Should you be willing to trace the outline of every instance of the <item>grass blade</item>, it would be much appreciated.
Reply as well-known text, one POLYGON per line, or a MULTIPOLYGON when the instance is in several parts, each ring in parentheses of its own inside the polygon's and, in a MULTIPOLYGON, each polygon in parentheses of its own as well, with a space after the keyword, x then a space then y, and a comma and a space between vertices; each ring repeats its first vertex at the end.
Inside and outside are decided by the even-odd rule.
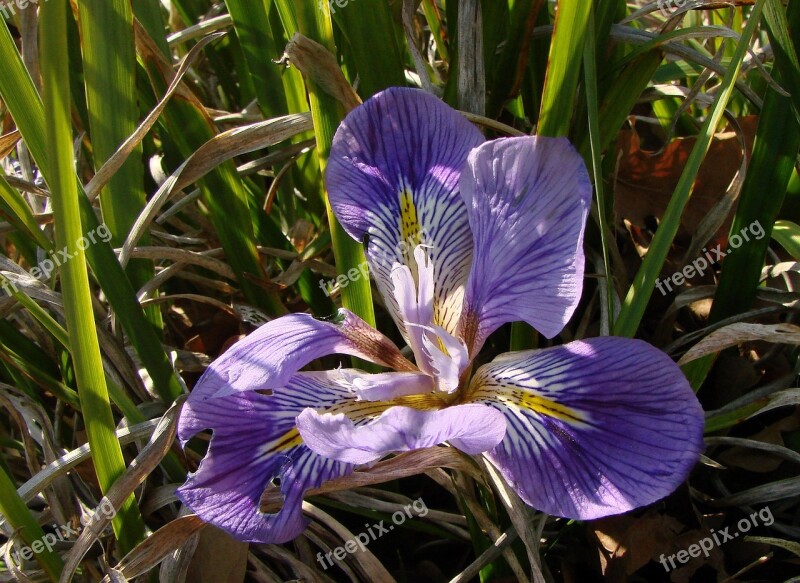
MULTIPOLYGON (((73 158, 70 95, 64 89, 70 86, 66 27, 68 4, 60 0, 42 6, 41 25, 41 66, 47 143, 46 152, 53 165, 48 181, 51 191, 57 248, 67 250, 69 258, 60 267, 63 300, 76 378, 86 432, 93 451, 94 466, 102 491, 107 492, 126 469, 120 445, 115 436, 115 429, 95 326, 85 253, 78 243, 83 236, 73 158)), ((121 549, 126 554, 143 537, 144 525, 133 496, 129 496, 112 523, 121 549)))

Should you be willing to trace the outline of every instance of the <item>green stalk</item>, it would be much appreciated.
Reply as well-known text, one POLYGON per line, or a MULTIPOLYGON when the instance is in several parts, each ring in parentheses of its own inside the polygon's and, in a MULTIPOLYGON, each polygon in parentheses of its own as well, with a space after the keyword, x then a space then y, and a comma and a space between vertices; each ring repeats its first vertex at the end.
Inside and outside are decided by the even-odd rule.
POLYGON ((731 96, 750 42, 757 27, 764 4, 764 0, 759 0, 755 5, 748 21, 747 26, 741 37, 711 109, 697 138, 697 142, 690 155, 646 256, 629 290, 614 328, 614 335, 633 337, 636 333, 671 245, 679 227, 683 211, 692 193, 695 179, 731 96))
MULTIPOLYGON (((53 171, 48 180, 53 208, 57 249, 65 249, 73 257, 60 265, 63 301, 81 407, 88 440, 92 448, 94 465, 102 491, 106 493, 126 468, 120 445, 114 433, 115 429, 95 326, 85 253, 77 243, 83 236, 74 167, 71 120, 70 95, 65 89, 69 87, 69 69, 66 27, 68 3, 63 0, 54 0, 41 6, 41 67, 47 143, 46 150, 53 171)), ((123 555, 131 550, 143 536, 144 524, 131 494, 112 522, 123 555)))
POLYGON ((336 8, 335 19, 346 41, 346 50, 341 51, 346 59, 351 59, 355 66, 354 70, 348 69, 348 79, 353 83, 358 75, 358 92, 363 98, 367 98, 383 89, 392 86, 400 86, 405 85, 403 60, 398 46, 388 3, 382 0, 369 4, 370 18, 364 18, 362 11, 368 8, 356 9, 336 8))
POLYGON ((536 133, 540 135, 557 137, 568 135, 574 109, 574 98, 580 77, 585 42, 593 1, 589 0, 560 0, 558 4, 541 107, 536 133))
MULTIPOLYGON (((36 549, 41 548, 45 534, 17 492, 15 485, 4 469, 0 467, 0 511, 14 529, 19 531, 19 536, 31 550, 35 542, 40 542, 36 549)), ((59 555, 50 548, 45 547, 39 552, 34 552, 34 556, 52 582, 58 582, 60 574, 63 569, 63 563, 59 555)))
MULTIPOLYGON (((306 80, 317 144, 316 150, 321 170, 324 173, 329 155, 333 136, 344 115, 341 104, 310 80, 306 80)), ((328 6, 324 3, 318 6, 312 2, 297 5, 297 17, 301 33, 324 46, 335 54, 332 28, 328 6)), ((338 273, 343 275, 353 268, 357 268, 366 261, 362 246, 347 235, 336 218, 326 196, 325 200, 327 214, 330 226, 334 254, 338 273)), ((371 325, 376 325, 369 278, 362 278, 352 282, 342 290, 342 302, 344 307, 354 312, 371 325)), ((285 4, 291 0, 276 0, 277 4, 285 4)))

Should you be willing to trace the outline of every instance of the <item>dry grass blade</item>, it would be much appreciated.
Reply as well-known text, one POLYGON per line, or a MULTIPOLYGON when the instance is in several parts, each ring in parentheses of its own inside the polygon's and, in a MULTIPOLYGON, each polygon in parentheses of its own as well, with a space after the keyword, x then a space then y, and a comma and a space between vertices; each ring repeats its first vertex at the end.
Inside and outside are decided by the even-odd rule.
POLYGON ((463 571, 455 577, 451 579, 449 583, 465 583, 471 580, 478 575, 482 568, 500 556, 505 548, 517 539, 518 534, 514 527, 511 527, 493 542, 493 544, 488 548, 474 561, 463 571))
POLYGON ((20 132, 17 130, 15 130, 1 136, 0 137, 0 159, 4 158, 11 152, 12 152, 20 138, 20 132))
POLYGON ((225 131, 216 136, 201 146, 189 159, 174 189, 180 190, 200 179, 218 165, 236 156, 274 145, 297 135, 313 129, 310 113, 288 115, 225 131))
POLYGON ((793 477, 758 486, 712 501, 715 506, 737 506, 761 504, 786 499, 796 499, 800 494, 800 477, 793 477))
POLYGON ((518 494, 509 487, 494 467, 487 461, 481 457, 482 466, 489 477, 499 497, 507 511, 514 527, 525 545, 532 572, 532 580, 536 583, 544 583, 544 577, 542 573, 541 566, 539 542, 547 515, 534 516, 534 511, 522 501, 518 494))
POLYGON ((195 265, 214 272, 235 282, 235 274, 228 264, 220 260, 209 256, 205 253, 201 253, 177 247, 164 247, 148 246, 146 247, 137 247, 132 250, 130 256, 132 258, 143 258, 155 260, 166 260, 189 265, 195 265))
MULTIPOLYGON (((186 540, 206 525, 197 515, 189 515, 175 519, 154 533, 121 560, 115 567, 123 576, 130 579, 142 575, 163 561, 168 555, 182 546, 186 540)), ((112 583, 107 575, 102 583, 112 583)))
POLYGON ((723 328, 712 333, 694 346, 679 360, 678 364, 682 365, 707 355, 716 353, 726 348, 732 347, 744 342, 759 340, 777 343, 790 344, 800 344, 800 327, 790 324, 783 323, 771 325, 744 323, 737 323, 723 328))
POLYGON ((126 266, 131 257, 132 250, 141 238, 162 207, 173 193, 201 178, 222 162, 240 154, 274 145, 297 134, 312 129, 311 114, 292 114, 224 132, 211 139, 197 150, 164 181, 142 211, 132 227, 120 253, 119 259, 122 266, 126 266))
POLYGON ((735 446, 752 449, 765 452, 785 460, 800 464, 800 453, 794 451, 786 447, 775 444, 749 439, 721 436, 723 437, 709 437, 705 438, 706 446, 724 445, 735 446))
POLYGON ((486 94, 483 40, 482 9, 480 0, 466 0, 459 3, 458 22, 458 104, 460 109, 481 115, 485 113, 486 94))
MULTIPOLYGON (((91 450, 88 443, 69 452, 46 466, 18 489, 18 493, 24 501, 29 502, 44 489, 51 485, 54 481, 82 462, 91 457, 91 450)), ((126 445, 135 441, 151 435, 160 420, 151 420, 133 426, 124 428, 116 431, 115 435, 122 445, 126 445)))
MULTIPOLYGON (((108 500, 115 510, 155 468, 168 452, 175 439, 178 416, 183 400, 174 403, 160 420, 148 443, 121 477, 116 480, 105 496, 103 502, 108 500)), ((71 581, 75 571, 85 555, 98 538, 103 530, 110 523, 110 518, 101 512, 95 512, 76 542, 74 547, 66 558, 64 570, 58 583, 67 583, 71 581)))
MULTIPOLYGON (((368 548, 364 547, 357 553, 352 554, 351 556, 366 577, 365 581, 377 581, 389 583, 393 583, 395 580, 375 556, 368 548)), ((325 525, 344 541, 356 540, 354 534, 328 514, 312 505, 307 502, 303 502, 303 510, 306 515, 325 525)))

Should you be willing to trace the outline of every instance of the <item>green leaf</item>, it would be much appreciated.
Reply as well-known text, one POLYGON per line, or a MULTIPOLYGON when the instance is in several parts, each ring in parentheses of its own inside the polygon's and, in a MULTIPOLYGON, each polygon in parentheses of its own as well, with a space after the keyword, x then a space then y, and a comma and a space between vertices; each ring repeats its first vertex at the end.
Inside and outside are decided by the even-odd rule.
MULTIPOLYGON (((133 18, 130 0, 87 0, 79 3, 84 80, 95 171, 99 169, 136 128, 138 119, 137 95, 132 89, 136 84, 136 62, 133 32, 133 18)), ((100 202, 104 221, 112 235, 112 243, 116 248, 123 244, 132 226, 145 204, 142 155, 140 146, 130 154, 124 164, 116 171, 100 194, 100 202)), ((153 263, 145 260, 131 261, 126 270, 134 285, 139 288, 154 276, 153 263)), ((155 307, 147 311, 150 321, 159 329, 162 324, 160 311, 155 307)), ((145 236, 143 244, 149 243, 145 236)))
POLYGON ((557 10, 542 101, 536 133, 545 136, 564 136, 568 135, 574 109, 574 98, 580 77, 586 35, 593 4, 593 0, 559 0, 557 10))
MULTIPOLYGON (((102 491, 107 492, 126 468, 120 445, 115 435, 115 424, 110 405, 93 314, 92 299, 84 250, 77 243, 83 236, 78 191, 74 171, 69 83, 69 67, 66 28, 68 3, 63 0, 55 0, 41 8, 41 57, 42 91, 46 126, 46 154, 51 163, 51 171, 47 180, 51 193, 57 248, 66 250, 70 258, 60 265, 60 275, 65 313, 83 418, 88 440, 92 448, 95 469, 102 491)), ((132 494, 123 504, 112 523, 123 555, 131 550, 144 536, 144 524, 132 494)))
MULTIPOLYGON (((325 92, 312 81, 306 80, 317 146, 316 152, 321 170, 323 174, 327 163, 333 137, 344 114, 341 104, 325 92)), ((338 222, 326 197, 326 206, 337 270, 338 274, 345 274, 352 268, 357 268, 366 261, 362 246, 348 235, 338 222)), ((324 4, 319 7, 312 3, 299 5, 297 15, 301 33, 322 45, 332 52, 334 48, 332 28, 328 7, 324 4)), ((375 327, 375 317, 369 278, 361 278, 342 289, 342 302, 345 307, 358 315, 371 325, 375 327)), ((283 8, 282 12, 288 12, 290 0, 276 0, 276 4, 283 8)))

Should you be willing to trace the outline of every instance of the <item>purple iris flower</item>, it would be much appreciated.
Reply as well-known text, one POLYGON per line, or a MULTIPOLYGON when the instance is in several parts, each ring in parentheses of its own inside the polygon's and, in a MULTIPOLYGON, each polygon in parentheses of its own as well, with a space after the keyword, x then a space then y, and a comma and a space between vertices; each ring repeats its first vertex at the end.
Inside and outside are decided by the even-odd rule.
POLYGON ((545 349, 504 354, 473 372, 472 362, 488 336, 506 322, 525 321, 549 339, 561 332, 580 299, 584 266, 583 231, 591 199, 591 186, 582 160, 566 139, 527 137, 485 141, 477 129, 438 99, 419 90, 392 88, 373 97, 348 115, 334 137, 326 178, 333 211, 349 235, 365 244, 370 269, 385 304, 414 355, 412 364, 389 339, 344 308, 330 321, 296 313, 273 320, 233 346, 209 367, 188 398, 180 417, 179 436, 183 443, 202 430, 214 431, 206 457, 177 493, 200 517, 242 540, 266 543, 290 541, 306 528, 301 507, 304 492, 390 454, 448 443, 468 454, 483 454, 527 504, 552 515, 586 520, 624 512, 668 496, 687 476, 702 450, 703 411, 679 368, 665 354, 642 341, 605 336, 545 349), (361 357, 394 371, 374 374, 352 369, 300 373, 312 360, 336 353, 361 357), (266 488, 278 482, 284 501, 279 512, 261 512, 259 503, 266 488))

